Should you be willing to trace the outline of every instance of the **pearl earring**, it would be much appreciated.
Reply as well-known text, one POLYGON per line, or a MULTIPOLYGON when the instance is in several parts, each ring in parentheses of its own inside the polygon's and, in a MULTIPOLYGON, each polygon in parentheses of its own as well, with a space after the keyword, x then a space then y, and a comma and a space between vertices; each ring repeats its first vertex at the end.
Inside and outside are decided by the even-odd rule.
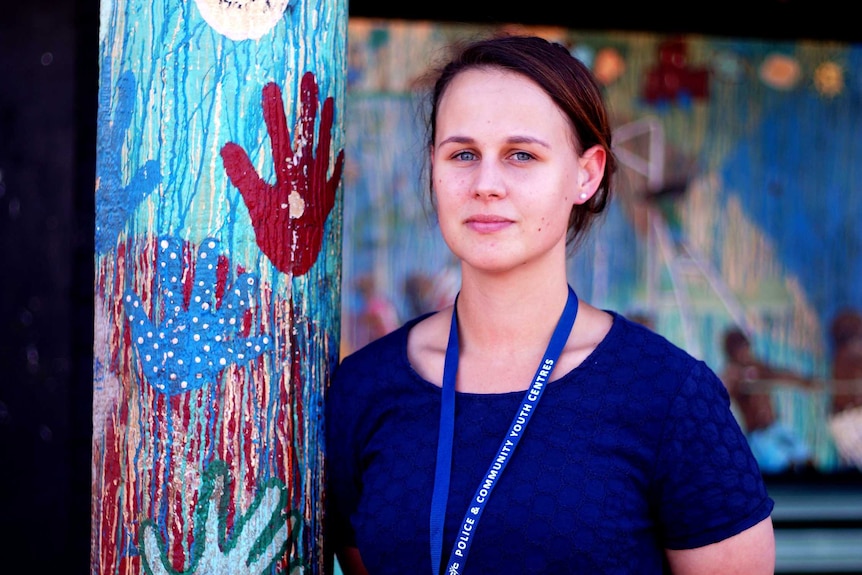
POLYGON ((586 194, 588 193, 582 192, 579 196, 581 200, 583 200, 587 199, 588 195, 586 194))

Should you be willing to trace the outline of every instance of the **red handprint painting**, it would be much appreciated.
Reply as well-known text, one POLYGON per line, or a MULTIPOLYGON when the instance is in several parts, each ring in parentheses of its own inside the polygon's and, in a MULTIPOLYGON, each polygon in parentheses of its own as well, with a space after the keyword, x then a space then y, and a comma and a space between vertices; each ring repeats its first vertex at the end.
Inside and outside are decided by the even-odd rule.
POLYGON ((314 265, 322 246, 325 222, 334 205, 344 163, 344 151, 340 149, 335 160, 332 175, 328 177, 334 106, 333 98, 329 97, 324 101, 321 113, 317 146, 314 151, 314 131, 318 105, 318 87, 313 73, 307 71, 301 81, 300 93, 301 109, 293 141, 288 128, 281 91, 277 83, 269 83, 262 90, 263 115, 271 142, 276 181, 272 184, 262 179, 255 169, 245 149, 230 141, 221 148, 221 155, 225 170, 232 184, 238 188, 249 211, 258 246, 279 271, 297 276, 304 275, 314 265))

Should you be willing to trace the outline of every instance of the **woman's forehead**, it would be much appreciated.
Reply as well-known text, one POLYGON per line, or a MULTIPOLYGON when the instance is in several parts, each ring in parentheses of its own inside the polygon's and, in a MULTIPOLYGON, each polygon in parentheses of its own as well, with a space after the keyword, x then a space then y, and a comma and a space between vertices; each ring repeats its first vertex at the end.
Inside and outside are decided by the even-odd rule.
POLYGON ((454 77, 439 103, 435 129, 437 142, 454 138, 471 138, 481 134, 494 134, 501 138, 513 138, 545 140, 563 136, 570 140, 574 134, 569 119, 544 89, 531 79, 521 74, 496 68, 474 68, 460 73, 454 77))

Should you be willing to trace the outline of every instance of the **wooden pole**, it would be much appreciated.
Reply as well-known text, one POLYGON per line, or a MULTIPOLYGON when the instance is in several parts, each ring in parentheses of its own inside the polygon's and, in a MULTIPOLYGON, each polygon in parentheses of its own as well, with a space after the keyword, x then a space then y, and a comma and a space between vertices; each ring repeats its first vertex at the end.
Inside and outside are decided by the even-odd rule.
POLYGON ((341 118, 346 80, 347 0, 102 0, 96 199, 96 240, 91 573, 169 574, 324 573, 329 567, 322 545, 322 413, 324 389, 338 358, 340 331, 341 185, 343 134, 341 118))

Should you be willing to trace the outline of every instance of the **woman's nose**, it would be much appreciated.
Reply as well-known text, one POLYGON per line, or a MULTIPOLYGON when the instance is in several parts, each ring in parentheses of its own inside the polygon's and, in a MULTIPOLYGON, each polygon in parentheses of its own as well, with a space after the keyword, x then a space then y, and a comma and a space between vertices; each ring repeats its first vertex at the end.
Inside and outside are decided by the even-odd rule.
POLYGON ((497 162, 487 160, 483 160, 477 165, 473 185, 473 195, 476 197, 488 198, 495 197, 503 197, 506 193, 505 179, 503 169, 497 162))

